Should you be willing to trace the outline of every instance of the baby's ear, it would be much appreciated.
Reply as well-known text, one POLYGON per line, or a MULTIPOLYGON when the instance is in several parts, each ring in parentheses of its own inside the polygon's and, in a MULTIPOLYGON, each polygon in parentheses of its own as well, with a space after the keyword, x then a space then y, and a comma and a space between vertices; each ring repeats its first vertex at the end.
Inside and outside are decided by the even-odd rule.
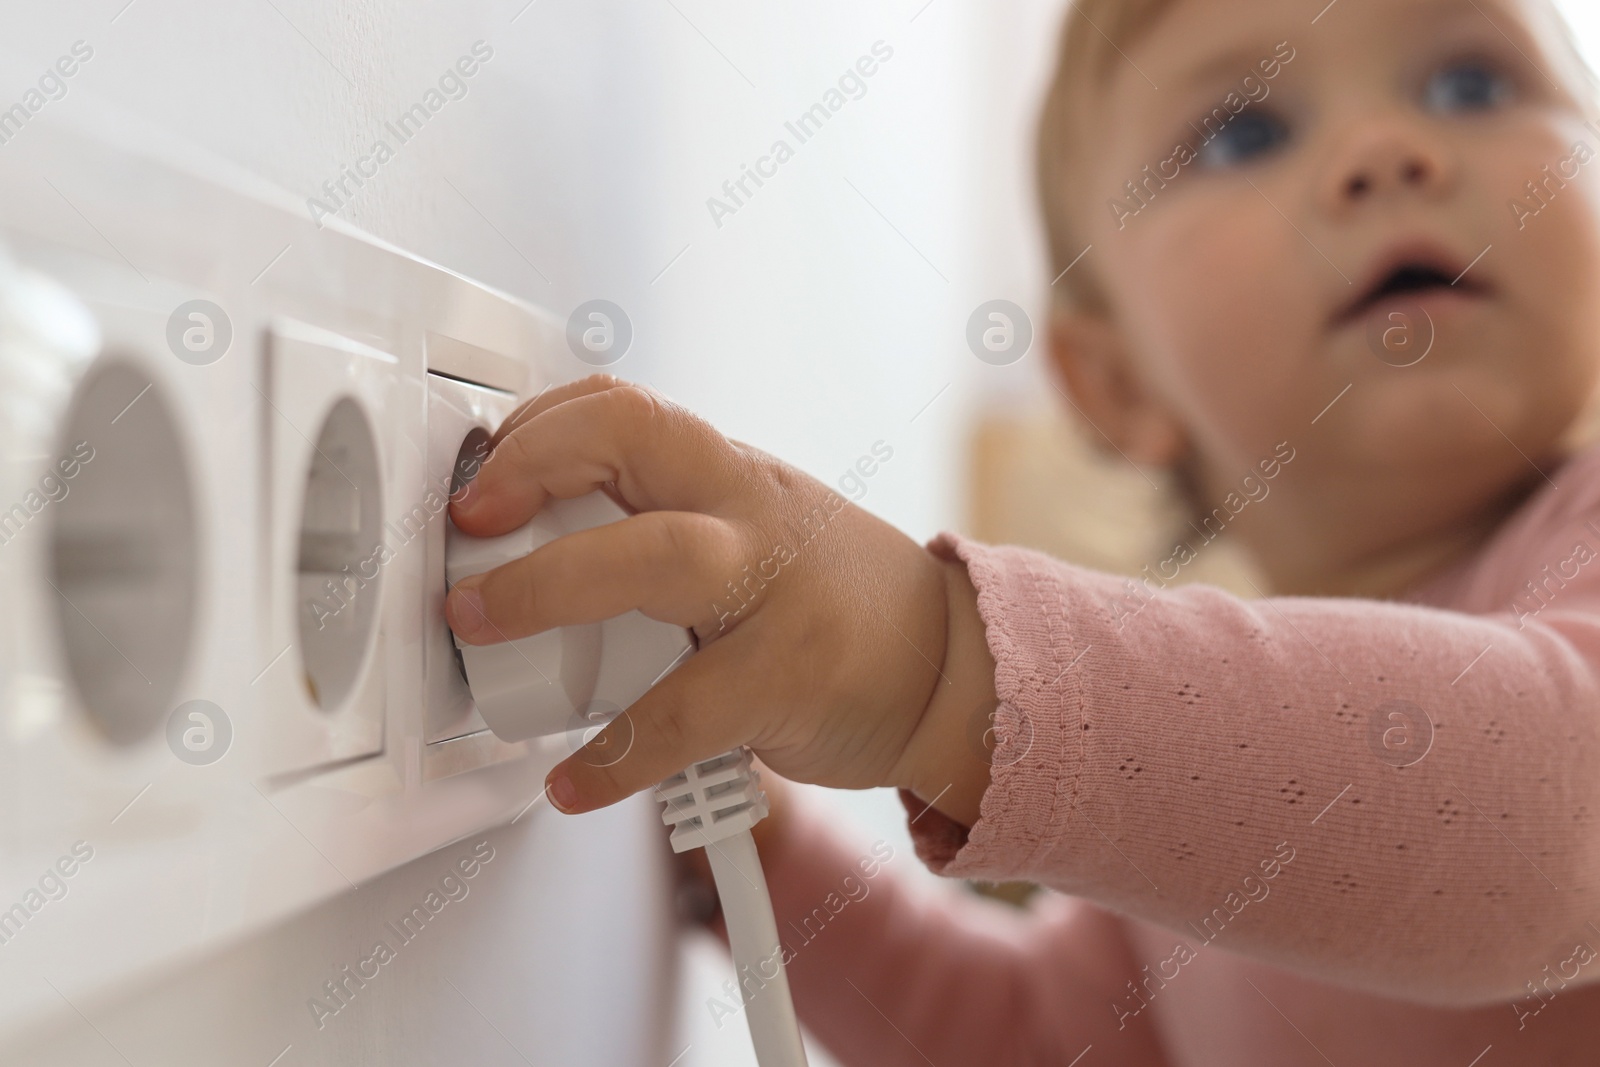
POLYGON ((1110 319, 1098 313, 1057 308, 1052 315, 1050 330, 1050 354, 1053 371, 1085 418, 1092 423, 1091 436, 1107 449, 1106 438, 1132 462, 1162 469, 1174 465, 1190 447, 1183 422, 1158 392, 1147 387, 1120 331, 1110 319))

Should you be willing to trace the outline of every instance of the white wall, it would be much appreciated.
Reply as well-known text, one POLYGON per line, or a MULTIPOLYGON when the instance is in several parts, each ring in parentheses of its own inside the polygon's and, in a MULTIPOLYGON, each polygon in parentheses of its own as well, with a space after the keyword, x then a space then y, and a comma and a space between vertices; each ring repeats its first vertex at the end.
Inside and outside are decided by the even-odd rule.
MULTIPOLYGON (((0 103, 15 101, 74 40, 87 40, 95 56, 35 122, 72 108, 111 106, 167 128, 306 198, 368 151, 375 138, 481 38, 495 51, 480 73, 339 210, 342 217, 394 244, 564 314, 584 300, 602 296, 626 308, 636 330, 633 350, 610 370, 656 385, 738 437, 832 482, 880 438, 895 450, 860 502, 919 540, 961 524, 964 425, 984 395, 1038 396, 1038 348, 1015 367, 986 367, 966 349, 966 318, 978 303, 1001 296, 1036 310, 1045 281, 1034 220, 1026 138, 1055 20, 1055 0, 1021 0, 980 8, 963 0, 900 0, 880 8, 837 1, 758 8, 725 0, 465 0, 458 2, 263 0, 95 0, 74 5, 9 4, 0 18, 0 103), (812 105, 880 39, 894 56, 754 197, 718 227, 705 202, 785 134, 784 124, 812 105)), ((903 843, 903 815, 890 793, 828 797, 903 843)), ((307 917, 284 942, 304 946, 347 910, 307 917)), ((231 976, 261 945, 244 947, 216 973, 231 976)), ((488 951, 492 922, 462 942, 488 951)), ((715 988, 721 980, 698 970, 689 977, 715 988)), ((597 847, 585 878, 605 869, 597 847)))
POLYGON ((995 294, 973 208, 983 174, 969 138, 986 127, 972 85, 987 59, 972 43, 975 13, 955 0, 908 0, 879 13, 838 1, 773 12, 702 0, 428 4, 386 0, 317 4, 295 0, 219 5, 183 0, 100 0, 91 5, 33 7, 4 15, 7 78, 0 78, 0 99, 17 96, 77 38, 96 48, 58 109, 95 95, 156 121, 307 197, 366 152, 374 138, 480 38, 495 50, 462 99, 449 103, 339 214, 399 246, 565 314, 583 300, 602 295, 627 309, 637 330, 633 351, 611 369, 659 386, 738 436, 830 479, 882 437, 898 452, 868 504, 922 538, 954 520, 958 489, 950 479, 956 422, 980 367, 965 349, 962 332, 971 307, 995 294), (704 203, 880 38, 896 51, 860 100, 852 100, 740 214, 717 229, 704 203), (909 420, 948 382, 953 388, 912 425, 909 420))
POLYGON ((1600 66, 1600 9, 1582 0, 1555 0, 1555 5, 1568 21, 1578 39, 1580 50, 1591 66, 1600 66))

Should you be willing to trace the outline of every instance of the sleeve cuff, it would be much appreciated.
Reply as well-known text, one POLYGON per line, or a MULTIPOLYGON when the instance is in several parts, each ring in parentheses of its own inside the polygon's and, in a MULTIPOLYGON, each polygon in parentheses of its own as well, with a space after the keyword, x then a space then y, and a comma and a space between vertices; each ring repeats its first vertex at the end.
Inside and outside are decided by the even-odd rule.
POLYGON ((1060 839, 1075 801, 1084 749, 1081 731, 1087 730, 1078 657, 1058 565, 1039 553, 1010 546, 988 546, 944 530, 924 546, 941 559, 964 562, 976 591, 987 643, 996 663, 994 729, 997 744, 991 755, 991 780, 980 802, 979 819, 969 830, 903 789, 900 793, 916 854, 931 871, 944 876, 996 881, 1033 878, 1060 839))
POLYGON ((969 828, 926 803, 907 789, 899 788, 897 792, 908 816, 908 826, 916 855, 929 869, 941 874, 969 840, 969 828))

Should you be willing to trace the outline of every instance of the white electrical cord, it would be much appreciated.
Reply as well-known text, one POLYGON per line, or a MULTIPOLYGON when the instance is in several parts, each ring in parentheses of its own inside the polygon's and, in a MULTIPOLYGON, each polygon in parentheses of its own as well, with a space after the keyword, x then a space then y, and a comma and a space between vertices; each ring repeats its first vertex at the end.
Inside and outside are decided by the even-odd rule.
POLYGON ((767 815, 768 807, 748 750, 742 747, 698 763, 658 785, 654 795, 667 806, 662 820, 673 828, 669 841, 677 854, 699 846, 706 849, 726 923, 735 971, 759 1067, 806 1067, 807 1062, 783 964, 782 951, 765 878, 750 827, 767 815))
MULTIPOLYGON (((600 622, 554 628, 515 640, 477 646, 455 640, 463 673, 478 712, 499 740, 511 742, 603 726, 684 661, 697 647, 692 631, 631 611, 600 622)), ((787 981, 769 893, 750 828, 769 811, 748 751, 742 747, 696 764, 658 785, 654 795, 668 806, 662 820, 673 828, 669 839, 675 853, 705 846, 723 908, 741 995, 760 1067, 805 1067, 807 1063, 787 981)), ((476 538, 451 528, 446 541, 446 577, 449 585, 526 556, 557 537, 629 517, 607 494, 597 490, 581 497, 549 499, 529 523, 497 538, 476 538)))

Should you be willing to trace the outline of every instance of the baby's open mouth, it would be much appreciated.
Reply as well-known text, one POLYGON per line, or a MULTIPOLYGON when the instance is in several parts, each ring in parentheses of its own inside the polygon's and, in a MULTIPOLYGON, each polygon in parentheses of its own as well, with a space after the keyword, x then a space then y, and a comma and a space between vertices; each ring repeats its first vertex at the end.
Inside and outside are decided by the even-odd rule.
POLYGON ((1388 260, 1388 266, 1380 268, 1356 298, 1343 306, 1335 315, 1335 325, 1342 325, 1363 317, 1370 311, 1382 305, 1410 302, 1433 296, 1443 295, 1471 299, 1488 295, 1489 287, 1473 277, 1467 264, 1456 265, 1443 255, 1425 254, 1388 260))

